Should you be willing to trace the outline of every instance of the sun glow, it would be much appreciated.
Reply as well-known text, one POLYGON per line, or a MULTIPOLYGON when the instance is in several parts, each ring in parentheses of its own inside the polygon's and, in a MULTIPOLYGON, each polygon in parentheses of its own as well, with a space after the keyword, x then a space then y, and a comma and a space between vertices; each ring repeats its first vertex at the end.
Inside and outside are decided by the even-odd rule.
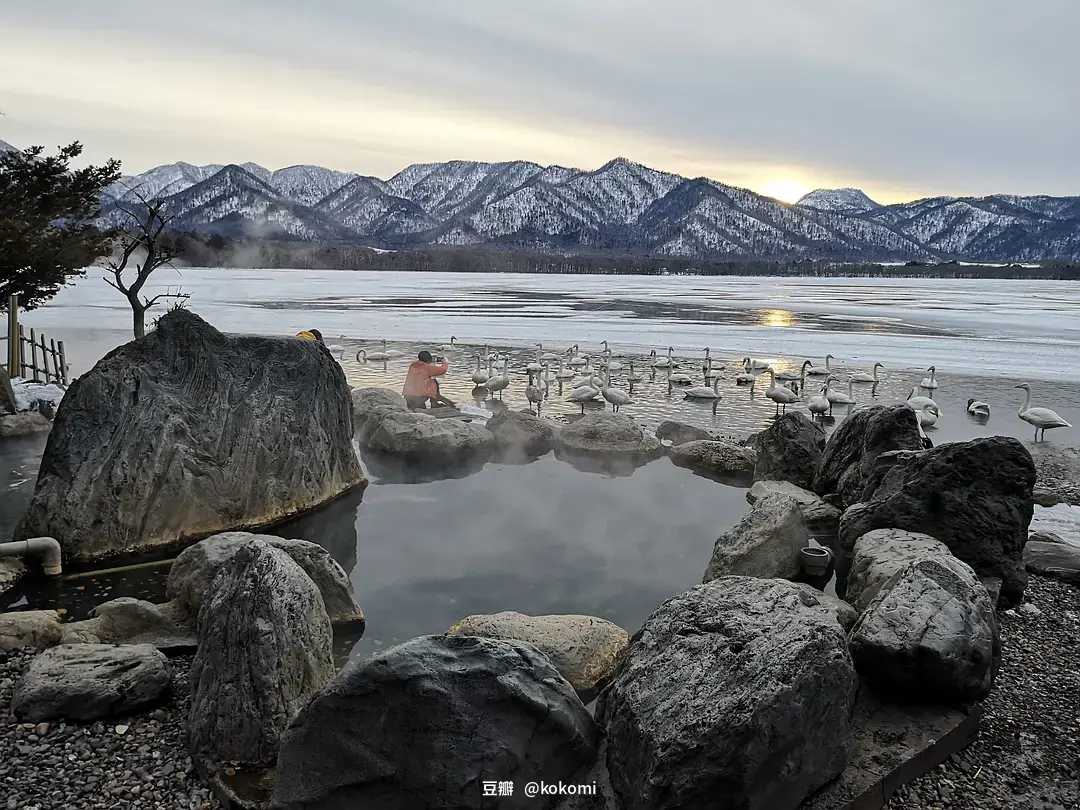
POLYGON ((803 182, 790 178, 775 178, 765 182, 760 189, 760 193, 788 203, 796 202, 812 189, 803 182))

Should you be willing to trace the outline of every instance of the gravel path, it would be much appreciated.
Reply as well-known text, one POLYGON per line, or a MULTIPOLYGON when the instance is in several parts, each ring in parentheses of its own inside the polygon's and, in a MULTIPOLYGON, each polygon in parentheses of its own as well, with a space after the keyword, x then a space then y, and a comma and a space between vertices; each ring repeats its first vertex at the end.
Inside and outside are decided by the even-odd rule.
POLYGON ((208 790, 193 774, 191 762, 186 753, 182 719, 187 710, 190 656, 174 658, 174 695, 170 702, 157 709, 129 717, 94 723, 57 722, 36 725, 18 724, 9 710, 15 684, 33 657, 29 654, 0 652, 0 810, 74 810, 78 808, 129 808, 141 810, 204 810, 221 807, 208 790))
POLYGON ((1031 574, 1024 606, 1000 615, 1003 658, 995 687, 985 704, 986 709, 978 739, 933 771, 898 791, 887 805, 892 810, 919 808, 1038 810, 1071 810, 1080 807, 1080 588, 1031 574))

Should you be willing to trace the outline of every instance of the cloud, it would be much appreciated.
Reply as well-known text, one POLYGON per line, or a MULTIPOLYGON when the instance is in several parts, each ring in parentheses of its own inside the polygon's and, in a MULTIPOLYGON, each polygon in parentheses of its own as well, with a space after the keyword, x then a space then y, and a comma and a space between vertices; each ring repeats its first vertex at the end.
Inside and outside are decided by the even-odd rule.
POLYGON ((939 193, 1078 193, 1080 167, 1072 157, 1080 118, 1080 84, 1074 81, 1070 35, 1080 22, 1080 6, 1047 0, 1018 4, 991 0, 915 1, 899 6, 843 0, 689 3, 474 0, 466 4, 403 2, 191 2, 160 7, 122 0, 106 7, 77 4, 59 20, 30 5, 11 14, 0 64, 0 137, 19 143, 84 139, 93 158, 115 153, 131 171, 178 159, 202 162, 253 160, 272 166, 309 161, 386 177, 409 162, 452 158, 523 159, 592 167, 619 153, 660 168, 761 188, 771 184, 856 185, 885 200, 939 193))

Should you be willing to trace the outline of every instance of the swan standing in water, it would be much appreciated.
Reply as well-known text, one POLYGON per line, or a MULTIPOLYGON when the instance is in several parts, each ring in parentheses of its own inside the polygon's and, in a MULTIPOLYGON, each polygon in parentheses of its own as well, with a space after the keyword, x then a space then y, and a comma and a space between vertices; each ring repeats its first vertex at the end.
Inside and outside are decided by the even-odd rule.
POLYGON ((1025 401, 1019 408, 1017 412, 1018 417, 1035 428, 1034 441, 1039 442, 1039 431, 1043 431, 1043 440, 1045 440, 1045 430, 1064 427, 1072 427, 1072 425, 1051 409, 1043 407, 1030 407, 1031 395, 1030 384, 1025 383, 1014 386, 1026 392, 1025 401))
POLYGON ((560 358, 558 362, 559 364, 558 370, 555 376, 560 383, 571 379, 575 376, 575 372, 572 369, 565 367, 564 361, 560 358))
POLYGON ((369 352, 366 350, 361 350, 357 352, 356 358, 357 362, 367 363, 369 361, 385 362, 392 356, 386 352, 381 351, 369 352))
POLYGON ((579 348, 577 344, 575 344, 567 349, 568 358, 566 361, 566 365, 572 368, 578 368, 587 365, 588 361, 587 358, 583 357, 578 354, 579 348))
POLYGON ((720 378, 724 370, 724 365, 715 365, 711 357, 708 357, 706 363, 704 370, 704 379, 707 384, 712 380, 720 378))
POLYGON ((536 409, 536 415, 539 416, 541 404, 544 398, 544 391, 540 384, 533 385, 533 375, 535 372, 530 371, 528 374, 528 382, 525 388, 525 394, 526 398, 530 404, 530 414, 532 411, 532 407, 535 403, 536 409))
POLYGON ((940 413, 940 406, 934 400, 929 397, 920 395, 916 395, 917 388, 912 387, 906 401, 911 407, 917 410, 931 406, 940 413))
POLYGON ((744 371, 735 377, 735 381, 737 385, 753 384, 756 380, 756 375, 751 372, 749 358, 744 358, 742 362, 744 371))
POLYGON ((930 373, 930 376, 921 380, 919 387, 920 387, 928 391, 932 391, 938 388, 939 386, 936 380, 936 366, 932 366, 927 369, 930 373))
POLYGON ((566 401, 575 403, 580 405, 582 416, 584 413, 584 409, 585 403, 595 400, 600 393, 600 388, 599 381, 594 379, 590 383, 576 387, 566 398, 566 401))
POLYGON ((491 394, 498 392, 501 400, 502 398, 502 391, 506 389, 510 384, 510 380, 508 372, 508 358, 504 356, 502 374, 489 378, 486 384, 486 386, 491 394))
POLYGON ((972 399, 967 400, 967 411, 970 415, 982 418, 989 418, 990 414, 990 406, 988 402, 972 399))
POLYGON ((628 392, 618 388, 612 387, 610 381, 610 374, 607 374, 605 382, 601 388, 601 395, 607 402, 611 404, 613 413, 618 413, 622 406, 628 404, 633 404, 633 400, 628 392))
POLYGON ((831 370, 830 361, 835 358, 831 354, 827 354, 825 358, 825 367, 814 367, 812 371, 808 371, 809 376, 827 376, 831 375, 831 370))
POLYGON ((666 357, 658 357, 655 349, 650 352, 651 364, 653 368, 672 368, 676 365, 672 356, 674 351, 672 346, 667 347, 667 353, 666 357))
POLYGON ((799 401, 798 395, 793 391, 785 386, 778 384, 775 374, 771 368, 765 370, 769 374, 770 380, 770 384, 765 393, 765 396, 776 404, 776 416, 781 415, 781 406, 786 414, 786 404, 793 404, 799 401))
POLYGON ((489 380, 489 375, 481 369, 481 358, 479 354, 475 355, 476 367, 470 378, 474 384, 478 386, 483 386, 489 380))
POLYGON ((561 355, 551 352, 544 352, 543 343, 538 343, 537 346, 540 353, 540 360, 543 362, 555 362, 560 360, 561 355))
POLYGON ((828 388, 827 382, 826 385, 822 386, 818 395, 809 398, 808 407, 813 417, 818 417, 822 416, 831 409, 831 405, 826 396, 828 388))
POLYGON ((847 393, 833 390, 829 385, 832 381, 838 381, 834 375, 827 378, 827 388, 825 395, 830 404, 829 414, 831 417, 833 406, 838 404, 850 406, 856 404, 853 394, 853 383, 849 378, 849 387, 847 393))
POLYGON ((684 390, 684 399, 693 400, 718 400, 723 398, 718 389, 721 378, 715 377, 711 386, 694 386, 684 390))
POLYGON ((878 368, 884 369, 884 365, 879 362, 874 364, 872 373, 868 373, 864 371, 857 372, 852 375, 850 379, 857 383, 867 383, 877 385, 880 381, 878 377, 878 368))

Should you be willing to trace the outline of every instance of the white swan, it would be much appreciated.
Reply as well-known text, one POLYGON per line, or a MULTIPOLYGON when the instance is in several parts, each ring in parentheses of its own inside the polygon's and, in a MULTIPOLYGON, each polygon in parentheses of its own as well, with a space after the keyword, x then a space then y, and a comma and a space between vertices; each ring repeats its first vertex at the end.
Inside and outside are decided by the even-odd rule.
POLYGON ((572 369, 565 367, 564 361, 560 357, 559 362, 559 367, 555 377, 561 382, 572 379, 575 375, 575 373, 572 369))
POLYGON ((849 385, 848 392, 836 391, 829 387, 829 383, 838 379, 832 376, 827 379, 827 388, 825 395, 830 404, 829 414, 832 415, 832 407, 837 404, 850 406, 856 403, 853 394, 853 383, 849 378, 849 385))
POLYGON ((485 373, 481 368, 481 358, 479 354, 475 355, 476 364, 476 368, 472 374, 471 379, 474 384, 480 386, 484 385, 489 380, 489 374, 485 373))
POLYGON ((742 359, 744 364, 749 370, 755 370, 763 371, 766 369, 770 368, 770 364, 766 361, 747 357, 742 359))
POLYGON ((549 351, 545 352, 543 347, 543 343, 538 343, 537 346, 540 353, 540 360, 543 362, 554 362, 560 360, 561 355, 549 351))
POLYGON ((826 396, 826 392, 828 387, 827 384, 820 389, 820 393, 812 397, 808 401, 808 408, 814 417, 822 416, 831 409, 831 405, 826 396))
POLYGON ((600 387, 597 380, 597 385, 593 385, 592 383, 579 386, 572 390, 565 399, 566 401, 580 404, 582 414, 584 414, 584 407, 585 403, 595 400, 600 393, 600 387))
POLYGON ((744 371, 735 377, 735 381, 737 385, 753 384, 756 380, 756 374, 752 373, 750 369, 750 363, 749 358, 744 358, 742 362, 744 371))
POLYGON ((673 347, 669 346, 667 350, 667 356, 658 358, 655 350, 651 351, 650 356, 652 360, 652 366, 655 368, 671 368, 676 365, 672 357, 673 351, 673 347))
POLYGON ((370 361, 386 362, 391 356, 388 352, 380 351, 368 352, 367 350, 359 350, 356 356, 357 361, 365 363, 370 361))
POLYGON ((506 389, 510 384, 510 380, 508 372, 508 358, 504 356, 502 373, 488 379, 486 386, 491 394, 498 392, 500 395, 500 399, 502 399, 502 391, 506 389))
POLYGON ((678 385, 690 385, 693 381, 690 375, 683 372, 674 372, 668 374, 668 381, 673 384, 678 385))
POLYGON ((927 369, 930 373, 930 376, 922 379, 919 387, 929 391, 936 390, 939 386, 936 380, 936 366, 932 366, 927 369))
POLYGON ((630 361, 629 365, 629 369, 627 375, 626 375, 628 382, 641 382, 644 378, 642 374, 635 372, 634 367, 634 363, 630 361))
POLYGON ((766 389, 765 396, 776 403, 776 415, 780 415, 782 406, 786 414, 786 405, 795 403, 799 401, 799 396, 793 391, 785 386, 778 384, 775 374, 771 368, 765 369, 770 377, 770 386, 766 389))
POLYGON ((723 398, 718 389, 721 378, 715 377, 711 386, 694 386, 683 390, 685 399, 702 400, 718 400, 723 398))
POLYGON ((587 365, 588 361, 587 358, 583 357, 578 354, 579 348, 577 344, 573 345, 567 349, 568 358, 566 361, 566 365, 572 368, 577 368, 587 365))
POLYGON ((857 372, 852 375, 850 379, 857 383, 871 383, 876 385, 879 381, 877 374, 879 368, 884 368, 883 364, 879 362, 874 364, 872 373, 868 373, 864 371, 857 372))
POLYGON ((931 406, 940 412, 940 406, 932 398, 920 395, 916 396, 916 388, 912 387, 906 401, 909 405, 917 410, 926 407, 931 406))
POLYGON ((1029 384, 1025 383, 1014 386, 1017 388, 1022 389, 1026 392, 1024 404, 1018 409, 1017 414, 1020 419, 1035 427, 1035 441, 1039 442, 1039 431, 1043 430, 1043 440, 1045 440, 1045 430, 1064 427, 1071 427, 1073 426, 1053 410, 1043 407, 1030 407, 1031 391, 1029 384))
POLYGON ((825 358, 825 367, 815 367, 807 373, 811 376, 829 376, 831 373, 830 361, 835 358, 829 353, 825 358))
POLYGON ((722 364, 718 365, 715 364, 711 357, 707 359, 704 371, 704 378, 707 383, 711 380, 720 378, 722 375, 725 367, 722 364))
POLYGON ((628 392, 618 388, 612 387, 610 381, 610 375, 607 375, 607 379, 601 389, 601 395, 607 402, 611 404, 613 413, 618 413, 622 406, 628 404, 633 404, 633 400, 628 392))
POLYGON ((935 405, 926 405, 915 410, 920 429, 920 433, 925 439, 925 434, 922 433, 922 428, 933 427, 940 417, 940 411, 935 405))
POLYGON ((990 406, 988 402, 972 399, 967 400, 967 412, 972 415, 977 417, 988 418, 990 415, 990 406))
POLYGON ((456 336, 451 335, 449 344, 444 344, 440 347, 443 352, 450 352, 455 350, 456 336))
POLYGON ((544 398, 544 391, 540 384, 533 384, 533 372, 529 372, 528 382, 525 388, 525 395, 527 400, 530 404, 530 413, 532 409, 532 405, 536 404, 536 415, 539 416, 541 404, 544 398))

